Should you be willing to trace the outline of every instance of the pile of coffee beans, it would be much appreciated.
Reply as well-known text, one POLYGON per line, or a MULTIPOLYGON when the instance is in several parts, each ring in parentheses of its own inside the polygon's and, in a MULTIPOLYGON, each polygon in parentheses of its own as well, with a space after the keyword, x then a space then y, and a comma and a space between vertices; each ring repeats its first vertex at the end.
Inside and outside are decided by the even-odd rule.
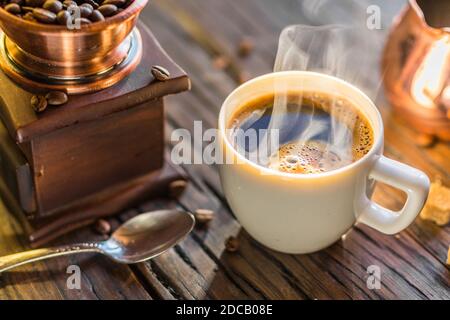
POLYGON ((26 20, 46 24, 67 25, 70 23, 88 24, 104 20, 119 13, 129 6, 134 0, 44 0, 0 0, 0 7, 10 13, 26 20))

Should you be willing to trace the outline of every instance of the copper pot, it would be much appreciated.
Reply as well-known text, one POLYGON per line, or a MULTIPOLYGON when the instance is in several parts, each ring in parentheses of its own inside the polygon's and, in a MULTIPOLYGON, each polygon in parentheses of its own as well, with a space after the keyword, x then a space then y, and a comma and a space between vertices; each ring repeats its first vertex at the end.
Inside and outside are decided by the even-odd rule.
POLYGON ((450 0, 409 0, 409 4, 395 22, 387 43, 384 54, 383 63, 384 84, 388 98, 397 112, 417 130, 421 132, 437 136, 445 140, 450 140, 450 0))
MULTIPOLYGON (((2 68, 14 79, 27 86, 57 87, 66 88, 71 93, 82 93, 107 87, 117 82, 134 70, 138 62, 136 57, 131 61, 106 77, 105 73, 124 62, 134 47, 134 51, 139 48, 139 43, 140 38, 138 34, 130 35, 137 22, 139 14, 149 0, 136 0, 120 13, 103 21, 81 26, 80 29, 69 30, 66 26, 42 24, 28 21, 12 15, 0 7, 0 27, 6 36, 2 41, 1 46, 7 59, 1 59, 2 68), (5 63, 8 58, 10 63, 5 63)), ((139 56, 139 51, 134 53, 139 56)))

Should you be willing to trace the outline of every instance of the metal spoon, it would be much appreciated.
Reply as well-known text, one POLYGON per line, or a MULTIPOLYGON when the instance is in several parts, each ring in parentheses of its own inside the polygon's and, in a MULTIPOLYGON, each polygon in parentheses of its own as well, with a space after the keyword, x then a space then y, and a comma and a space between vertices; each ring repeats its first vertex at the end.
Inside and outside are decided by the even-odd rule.
POLYGON ((162 210, 141 214, 130 220, 117 229, 108 240, 102 242, 84 243, 80 244, 33 250, 20 253, 14 254, 0 258, 0 273, 18 266, 33 262, 60 256, 89 252, 100 253, 107 256, 117 262, 125 264, 133 264, 151 259, 159 255, 174 246, 186 237, 193 229, 195 222, 193 215, 187 212, 172 210, 162 210))

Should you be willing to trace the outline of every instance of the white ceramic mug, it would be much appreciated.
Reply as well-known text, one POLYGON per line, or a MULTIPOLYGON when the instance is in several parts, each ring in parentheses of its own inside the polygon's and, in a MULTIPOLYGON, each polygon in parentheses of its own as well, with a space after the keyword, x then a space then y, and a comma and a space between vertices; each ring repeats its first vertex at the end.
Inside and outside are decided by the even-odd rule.
POLYGON ((270 74, 259 77, 244 84, 231 93, 222 106, 219 118, 219 141, 224 153, 234 158, 234 164, 224 164, 220 166, 220 173, 223 189, 230 206, 243 227, 258 241, 268 247, 281 252, 297 254, 314 252, 323 249, 337 241, 358 221, 386 234, 395 234, 407 228, 414 220, 423 207, 429 191, 429 179, 423 172, 383 156, 383 125, 381 116, 375 105, 362 91, 350 84, 337 78, 313 72, 291 71, 270 74), (233 112, 244 103, 271 92, 280 87, 286 89, 329 93, 344 97, 352 102, 370 122, 374 132, 374 143, 370 151, 358 161, 337 170, 316 174, 295 174, 276 171, 261 166, 248 160, 234 149, 225 132, 233 112), (394 212, 381 206, 370 200, 374 186, 374 181, 379 181, 404 191, 407 195, 406 203, 400 211, 394 212))

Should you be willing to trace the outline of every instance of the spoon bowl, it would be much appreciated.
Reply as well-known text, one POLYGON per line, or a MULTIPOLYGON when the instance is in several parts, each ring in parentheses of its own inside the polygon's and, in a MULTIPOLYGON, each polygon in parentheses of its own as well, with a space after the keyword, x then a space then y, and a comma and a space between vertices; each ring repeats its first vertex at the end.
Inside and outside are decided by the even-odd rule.
POLYGON ((190 214, 186 212, 173 210, 161 210, 153 212, 142 214, 127 222, 114 232, 110 239, 98 245, 102 252, 117 262, 128 264, 141 262, 153 258, 174 246, 190 233, 195 223, 194 217, 190 214))

